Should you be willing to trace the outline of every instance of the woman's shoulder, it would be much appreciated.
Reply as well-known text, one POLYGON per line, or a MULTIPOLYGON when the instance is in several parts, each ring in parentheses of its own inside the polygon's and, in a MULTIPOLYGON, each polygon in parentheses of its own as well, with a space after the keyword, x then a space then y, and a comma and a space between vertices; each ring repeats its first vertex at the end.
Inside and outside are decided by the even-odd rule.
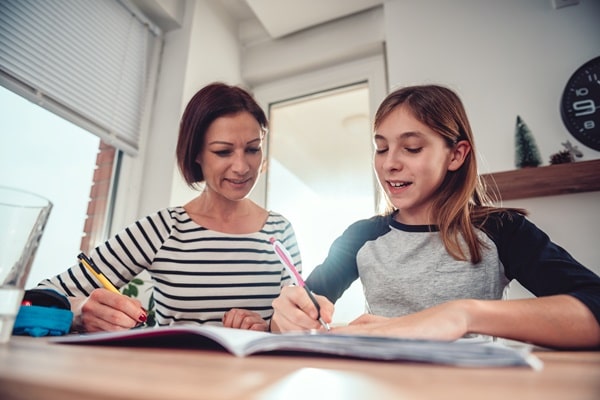
POLYGON ((268 210, 267 212, 267 216, 266 220, 264 224, 264 229, 268 229, 269 227, 278 229, 279 230, 286 230, 293 229, 292 224, 288 218, 282 214, 276 211, 268 210))
POLYGON ((151 225, 155 229, 169 231, 175 226, 189 224, 192 220, 183 207, 179 206, 175 206, 173 207, 168 207, 160 209, 152 213, 137 221, 135 224, 144 226, 151 225))
POLYGON ((171 207, 166 207, 158 210, 153 213, 146 216, 146 219, 154 220, 175 221, 181 221, 185 222, 191 219, 182 206, 173 206, 171 207))
POLYGON ((280 213, 275 211, 269 210, 268 209, 267 214, 266 224, 278 224, 291 225, 290 221, 287 217, 280 213))
POLYGON ((266 218, 271 219, 280 219, 287 220, 287 218, 282 214, 276 211, 270 210, 267 211, 268 217, 266 218))

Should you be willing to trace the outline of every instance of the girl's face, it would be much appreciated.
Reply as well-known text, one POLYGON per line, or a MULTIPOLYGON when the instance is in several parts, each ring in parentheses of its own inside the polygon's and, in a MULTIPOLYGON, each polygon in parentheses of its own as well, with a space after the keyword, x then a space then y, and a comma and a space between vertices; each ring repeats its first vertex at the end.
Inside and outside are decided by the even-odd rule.
POLYGON ((195 160, 201 165, 205 180, 205 189, 230 201, 236 201, 245 198, 256 184, 260 171, 263 159, 262 144, 263 133, 257 120, 249 112, 241 112, 236 114, 219 117, 210 125, 206 132, 203 149, 195 160))
POLYGON ((431 219, 431 207, 434 194, 443 181, 447 171, 459 169, 468 151, 466 142, 462 142, 450 149, 444 138, 426 125, 417 120, 407 107, 401 106, 391 112, 380 124, 375 133, 374 139, 375 145, 374 168, 380 182, 393 205, 400 210, 397 217, 400 222, 413 225, 422 224, 436 224, 431 219))

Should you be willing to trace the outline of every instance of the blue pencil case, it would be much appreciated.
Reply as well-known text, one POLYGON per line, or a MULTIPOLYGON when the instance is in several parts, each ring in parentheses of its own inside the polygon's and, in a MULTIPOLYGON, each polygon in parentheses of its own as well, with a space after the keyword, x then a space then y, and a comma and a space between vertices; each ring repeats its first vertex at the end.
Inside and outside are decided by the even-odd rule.
POLYGON ((13 335, 27 335, 36 337, 45 336, 58 336, 66 334, 70 331, 73 315, 70 309, 70 304, 66 296, 51 289, 32 289, 26 291, 13 328, 13 335))

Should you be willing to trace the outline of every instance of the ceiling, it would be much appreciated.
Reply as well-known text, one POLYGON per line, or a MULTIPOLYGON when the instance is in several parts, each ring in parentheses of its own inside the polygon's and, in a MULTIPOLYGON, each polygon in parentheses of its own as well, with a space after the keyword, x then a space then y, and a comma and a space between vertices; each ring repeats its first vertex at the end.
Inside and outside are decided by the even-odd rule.
POLYGON ((384 0, 221 0, 229 14, 239 21, 257 19, 273 39, 279 38, 292 33, 378 6, 383 4, 384 0))

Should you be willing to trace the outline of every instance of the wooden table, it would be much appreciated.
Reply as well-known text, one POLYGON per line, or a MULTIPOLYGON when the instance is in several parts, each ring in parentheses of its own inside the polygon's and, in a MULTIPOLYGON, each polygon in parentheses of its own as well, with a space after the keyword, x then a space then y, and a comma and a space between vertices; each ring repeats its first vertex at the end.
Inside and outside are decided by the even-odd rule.
POLYGON ((541 399, 600 400, 600 352, 563 352, 539 351, 535 353, 545 364, 542 371, 525 368, 466 368, 412 363, 382 362, 343 359, 339 358, 262 355, 239 358, 224 352, 198 350, 102 347, 48 343, 45 338, 13 337, 9 344, 0 345, 0 399, 62 399, 158 399, 165 400, 188 399, 281 399, 285 400, 352 399, 378 400, 385 399, 437 399, 486 400, 490 399, 513 400, 541 399))

